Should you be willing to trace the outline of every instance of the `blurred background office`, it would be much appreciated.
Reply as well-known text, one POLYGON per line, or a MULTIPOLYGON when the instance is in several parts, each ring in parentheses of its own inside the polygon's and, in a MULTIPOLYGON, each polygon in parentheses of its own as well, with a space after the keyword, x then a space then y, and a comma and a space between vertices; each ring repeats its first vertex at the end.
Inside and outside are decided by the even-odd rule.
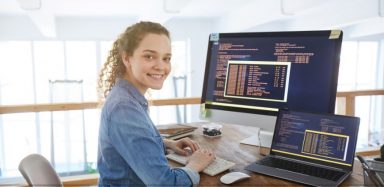
MULTIPOLYGON (((338 87, 338 91, 384 89, 384 0, 0 0, 0 105, 26 105, 31 104, 97 101, 96 89, 98 72, 105 59, 112 42, 126 27, 141 20, 155 21, 165 25, 171 31, 173 52, 172 63, 172 73, 161 91, 151 91, 150 99, 185 97, 201 97, 208 39, 208 34, 216 32, 255 32, 340 29, 344 31, 338 87)), ((94 172, 95 167, 99 118, 99 108, 56 112, 34 112, 7 114, 0 114, 0 182, 20 177, 17 167, 19 162, 26 154, 37 152, 46 156, 61 175, 69 175, 87 172, 94 172)), ((355 99, 355 115, 361 117, 361 129, 359 135, 359 146, 376 145, 383 141, 383 96, 362 96, 355 99)), ((199 121, 199 105, 173 106, 151 107, 150 115, 156 124, 199 121)))

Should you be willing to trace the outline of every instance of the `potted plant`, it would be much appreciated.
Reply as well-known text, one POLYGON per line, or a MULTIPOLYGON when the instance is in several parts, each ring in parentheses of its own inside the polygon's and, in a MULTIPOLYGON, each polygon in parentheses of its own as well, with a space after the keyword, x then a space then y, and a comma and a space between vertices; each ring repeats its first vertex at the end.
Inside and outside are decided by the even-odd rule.
POLYGON ((380 161, 384 162, 384 144, 383 144, 380 149, 380 156, 382 156, 378 158, 374 158, 374 160, 379 161, 380 161))

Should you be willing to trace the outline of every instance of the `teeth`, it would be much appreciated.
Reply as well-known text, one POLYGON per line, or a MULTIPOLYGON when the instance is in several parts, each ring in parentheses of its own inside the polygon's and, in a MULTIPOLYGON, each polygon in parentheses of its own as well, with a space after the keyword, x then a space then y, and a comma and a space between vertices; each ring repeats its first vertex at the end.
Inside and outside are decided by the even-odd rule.
POLYGON ((153 78, 159 79, 163 77, 163 75, 159 74, 151 74, 149 75, 153 78))

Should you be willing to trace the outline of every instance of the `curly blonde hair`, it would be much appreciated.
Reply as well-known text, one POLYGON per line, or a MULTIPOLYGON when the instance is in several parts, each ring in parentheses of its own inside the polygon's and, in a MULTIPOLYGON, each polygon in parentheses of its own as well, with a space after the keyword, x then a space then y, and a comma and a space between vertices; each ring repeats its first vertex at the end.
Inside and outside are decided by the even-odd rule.
POLYGON ((159 23, 149 22, 143 22, 136 23, 130 26, 126 29, 124 33, 120 34, 118 38, 114 41, 112 49, 109 52, 107 59, 102 68, 99 75, 98 85, 97 92, 98 90, 99 99, 103 99, 107 97, 108 94, 118 79, 122 77, 126 72, 124 64, 122 60, 122 55, 124 52, 128 55, 131 56, 138 47, 140 43, 147 34, 163 34, 170 38, 169 31, 159 23))

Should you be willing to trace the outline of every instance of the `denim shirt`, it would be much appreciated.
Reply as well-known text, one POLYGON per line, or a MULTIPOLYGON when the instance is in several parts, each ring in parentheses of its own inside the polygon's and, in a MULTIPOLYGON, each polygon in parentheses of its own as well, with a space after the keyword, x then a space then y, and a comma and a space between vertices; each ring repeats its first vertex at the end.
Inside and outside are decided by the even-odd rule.
POLYGON ((127 81, 122 79, 118 80, 108 95, 106 100, 102 109, 100 126, 99 130, 98 161, 98 170, 100 175, 99 182, 99 186, 195 186, 199 183, 200 177, 198 173, 186 167, 178 168, 170 168, 165 155, 165 147, 162 138, 147 113, 148 109, 147 99, 132 85, 127 81))

